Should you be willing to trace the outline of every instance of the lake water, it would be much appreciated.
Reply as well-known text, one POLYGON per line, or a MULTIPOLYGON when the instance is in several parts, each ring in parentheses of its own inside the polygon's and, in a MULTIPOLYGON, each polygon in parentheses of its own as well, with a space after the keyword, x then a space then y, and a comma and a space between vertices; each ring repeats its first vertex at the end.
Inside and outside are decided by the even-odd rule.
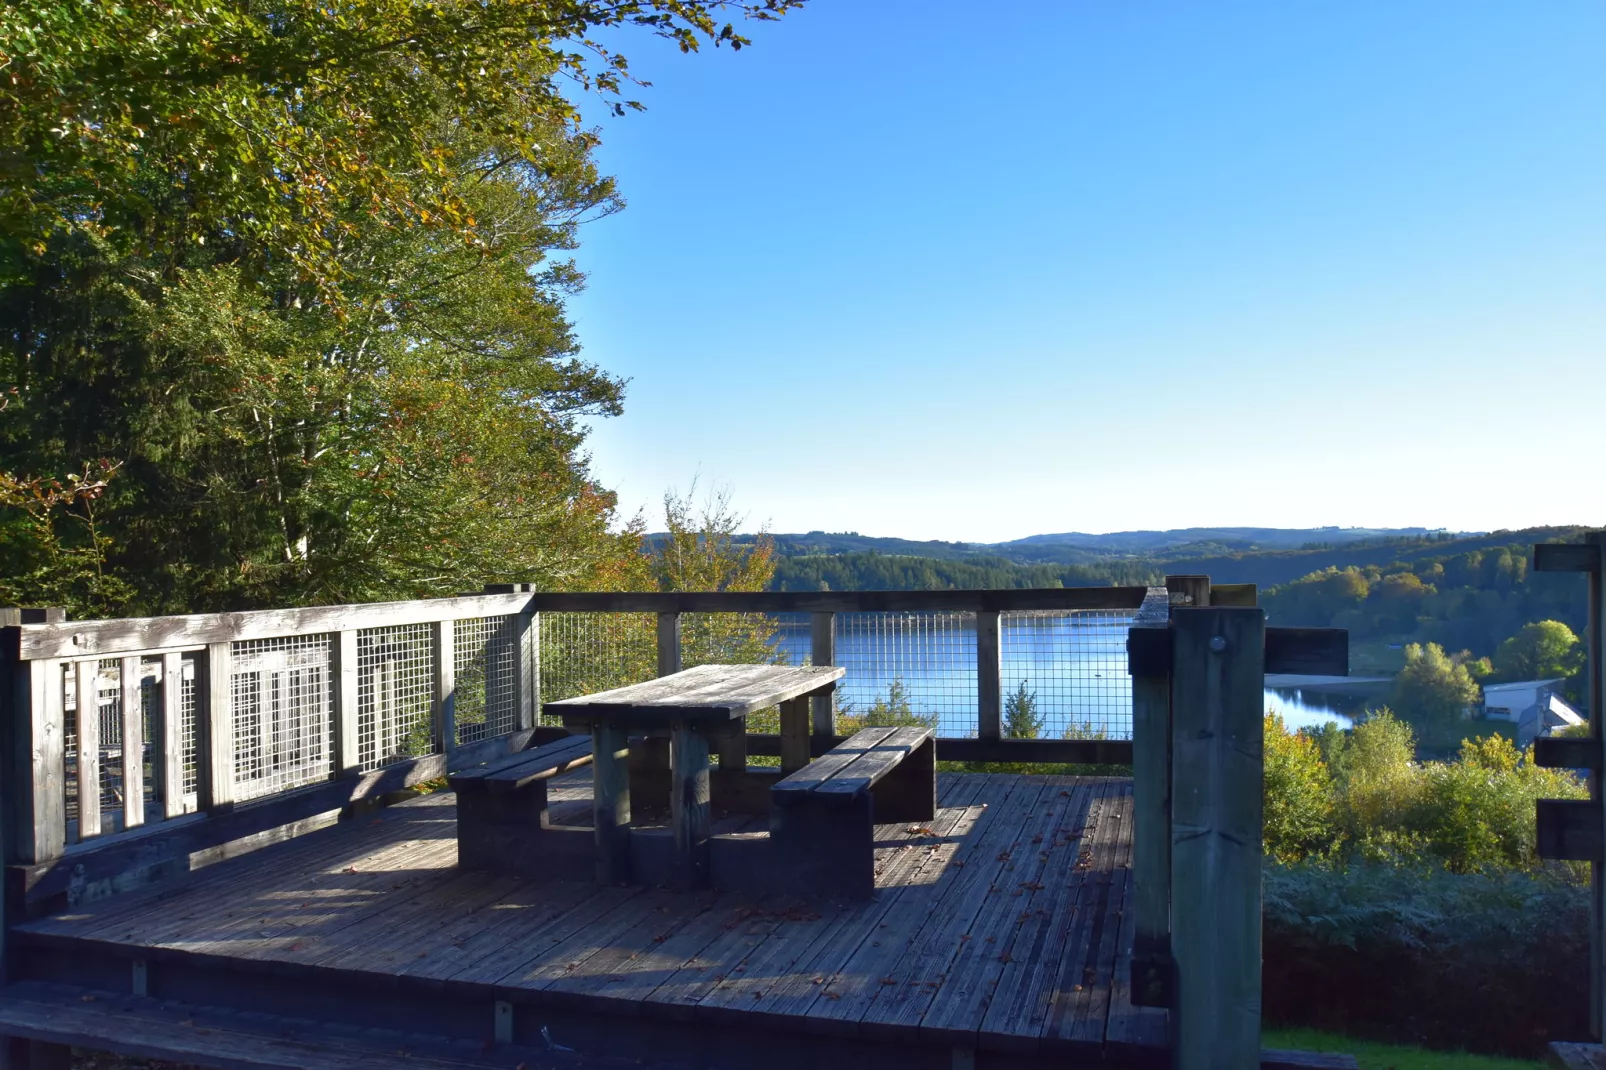
MULTIPOLYGON (((1081 613, 1049 616, 1006 615, 1001 618, 1001 686, 1006 699, 1023 685, 1034 698, 1044 737, 1059 738, 1071 732, 1114 738, 1131 738, 1131 687, 1126 665, 1126 637, 1130 617, 1119 613, 1081 613)), ((975 633, 973 619, 958 613, 837 614, 836 663, 849 671, 837 690, 838 709, 862 712, 900 688, 912 712, 937 716, 941 735, 968 736, 976 734, 975 633)), ((1342 704, 1323 696, 1266 691, 1266 703, 1279 709, 1291 729, 1332 721, 1350 726, 1342 704)), ((810 650, 807 619, 783 620, 776 645, 793 665, 806 662, 810 650)))

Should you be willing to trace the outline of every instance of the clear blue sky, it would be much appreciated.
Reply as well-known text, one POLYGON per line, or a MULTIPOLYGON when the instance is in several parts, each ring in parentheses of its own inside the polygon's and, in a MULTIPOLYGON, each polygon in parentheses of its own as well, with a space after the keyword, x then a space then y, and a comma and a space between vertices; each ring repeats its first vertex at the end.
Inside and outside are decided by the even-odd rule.
POLYGON ((596 473, 630 512, 693 480, 726 485, 753 527, 992 541, 1036 533, 1227 524, 1429 526, 1479 530, 1547 523, 1606 523, 1606 3, 994 2, 815 0, 779 25, 752 27, 753 49, 682 57, 648 38, 621 36, 649 111, 600 122, 602 166, 618 176, 629 208, 584 230, 579 258, 590 288, 571 305, 587 358, 631 380, 624 417, 599 423, 590 442, 596 473))

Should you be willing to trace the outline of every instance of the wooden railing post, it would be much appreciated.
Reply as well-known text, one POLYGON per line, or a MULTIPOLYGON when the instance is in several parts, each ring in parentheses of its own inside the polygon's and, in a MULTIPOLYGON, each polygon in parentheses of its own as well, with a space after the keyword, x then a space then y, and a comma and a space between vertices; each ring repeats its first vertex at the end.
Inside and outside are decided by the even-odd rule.
POLYGON ((681 615, 677 612, 661 612, 657 614, 656 635, 657 661, 657 674, 660 678, 680 671, 682 662, 681 637, 681 615))
POLYGON ((161 763, 154 763, 164 818, 175 818, 185 814, 184 765, 182 720, 183 716, 182 694, 184 657, 180 652, 167 652, 162 655, 160 732, 161 763))
POLYGON ((119 690, 121 719, 123 791, 123 829, 131 829, 145 824, 144 799, 144 709, 142 679, 142 659, 136 655, 119 659, 119 690))
POLYGON ((358 631, 343 630, 332 635, 330 654, 332 737, 334 744, 332 768, 335 779, 358 774, 361 768, 358 716, 359 677, 358 672, 358 631))
POLYGON ((1172 921, 1174 1066, 1180 1070, 1249 1070, 1259 1065, 1260 1051, 1263 740, 1264 614, 1252 608, 1178 608, 1172 612, 1172 921))
POLYGON ((457 747, 455 666, 455 620, 435 621, 432 626, 432 642, 434 673, 434 694, 432 708, 435 735, 438 742, 439 752, 449 757, 457 747))
POLYGON ((1169 575, 1164 578, 1172 607, 1199 608, 1211 605, 1211 578, 1206 575, 1169 575))
MULTIPOLYGON (((835 614, 831 612, 815 612, 810 615, 811 664, 815 666, 831 666, 835 664, 834 638, 835 634, 835 614)), ((814 737, 831 737, 834 733, 834 692, 814 696, 811 700, 811 732, 814 737)))
POLYGON ((1001 651, 1000 614, 996 611, 981 610, 976 615, 978 729, 978 739, 995 740, 1001 738, 1001 651))
POLYGON ((66 836, 65 795, 65 724, 62 660, 15 661, 8 658, 3 731, 6 748, 3 786, 6 823, 6 857, 8 862, 30 864, 58 859, 64 853, 66 836))
POLYGON ((540 617, 538 613, 520 613, 515 619, 514 649, 516 714, 514 730, 522 731, 534 728, 540 721, 540 617))
POLYGON ((75 770, 78 808, 77 837, 79 841, 102 834, 102 823, 100 790, 101 768, 100 760, 101 740, 98 695, 99 662, 95 659, 85 659, 74 663, 76 706, 75 716, 77 757, 75 770))
POLYGON ((1129 671, 1132 675, 1134 836, 1133 850, 1134 926, 1132 989, 1135 1004, 1167 1007, 1171 985, 1170 946, 1171 922, 1171 700, 1169 602, 1167 589, 1156 587, 1140 609, 1128 636, 1129 671))
POLYGON ((196 695, 197 701, 196 725, 198 762, 201 766, 198 779, 199 808, 211 814, 232 810, 235 799, 234 729, 232 703, 232 644, 228 641, 208 643, 205 656, 197 665, 196 695))

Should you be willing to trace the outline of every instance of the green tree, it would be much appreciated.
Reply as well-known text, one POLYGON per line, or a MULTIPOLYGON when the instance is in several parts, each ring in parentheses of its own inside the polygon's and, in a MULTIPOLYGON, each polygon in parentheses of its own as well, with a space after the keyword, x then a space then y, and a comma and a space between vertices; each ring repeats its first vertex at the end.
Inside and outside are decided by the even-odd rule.
POLYGON ((1500 645, 1493 659, 1495 671, 1502 680, 1527 680, 1571 677, 1583 667, 1584 651, 1576 634, 1564 623, 1552 619, 1527 624, 1500 645))
POLYGON ((906 687, 901 677, 895 677, 889 684, 884 695, 879 695, 862 713, 845 704, 838 715, 839 732, 850 735, 866 727, 936 727, 938 718, 935 714, 919 714, 915 712, 906 687))
POLYGON ((1009 695, 1004 705, 1005 735, 1010 738, 1035 739, 1039 737, 1044 726, 1044 719, 1038 708, 1036 692, 1028 690, 1027 681, 1022 678, 1016 690, 1009 695))
POLYGON ((547 166, 545 138, 529 136, 556 123, 576 128, 578 109, 562 90, 565 77, 583 91, 599 90, 615 109, 640 106, 621 97, 631 79, 627 62, 597 38, 628 26, 669 38, 687 52, 708 41, 740 48, 747 40, 716 17, 722 7, 757 20, 776 18, 800 0, 724 4, 713 0, 484 0, 471 4, 421 4, 406 0, 345 0, 336 6, 308 0, 138 0, 116 4, 18 0, 0 9, 6 75, 0 92, 0 275, 18 280, 57 238, 87 238, 170 260, 177 249, 202 242, 248 246, 254 264, 285 260, 332 298, 350 269, 342 247, 359 228, 353 210, 387 228, 429 227, 444 245, 494 244, 496 225, 470 202, 478 174, 510 165, 540 173, 547 166), (469 136, 456 142, 438 136, 449 127, 469 136))
POLYGON ((1392 707, 1408 717, 1438 726, 1446 725, 1460 718, 1466 709, 1478 701, 1480 691, 1465 663, 1451 657, 1437 643, 1413 644, 1405 646, 1405 666, 1395 679, 1392 696, 1392 707))
POLYGON ((1336 845, 1337 831, 1333 822, 1333 783, 1314 740, 1302 734, 1289 732, 1279 712, 1267 711, 1264 720, 1264 841, 1266 853, 1279 862, 1294 862, 1329 851, 1336 845))

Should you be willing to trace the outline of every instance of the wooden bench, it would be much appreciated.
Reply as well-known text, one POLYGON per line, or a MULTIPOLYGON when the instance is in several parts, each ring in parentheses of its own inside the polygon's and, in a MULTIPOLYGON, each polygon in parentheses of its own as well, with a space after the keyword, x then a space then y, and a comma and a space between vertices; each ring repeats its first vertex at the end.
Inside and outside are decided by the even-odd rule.
POLYGON ((575 735, 529 750, 506 756, 478 767, 450 774, 447 781, 457 795, 457 832, 460 867, 544 876, 544 866, 538 850, 542 833, 549 830, 546 784, 552 777, 592 763, 592 739, 588 736, 575 735))
POLYGON ((868 898, 874 893, 874 827, 877 823, 930 822, 936 815, 935 749, 932 730, 924 728, 866 728, 771 788, 771 851, 779 888, 808 895, 868 898))

